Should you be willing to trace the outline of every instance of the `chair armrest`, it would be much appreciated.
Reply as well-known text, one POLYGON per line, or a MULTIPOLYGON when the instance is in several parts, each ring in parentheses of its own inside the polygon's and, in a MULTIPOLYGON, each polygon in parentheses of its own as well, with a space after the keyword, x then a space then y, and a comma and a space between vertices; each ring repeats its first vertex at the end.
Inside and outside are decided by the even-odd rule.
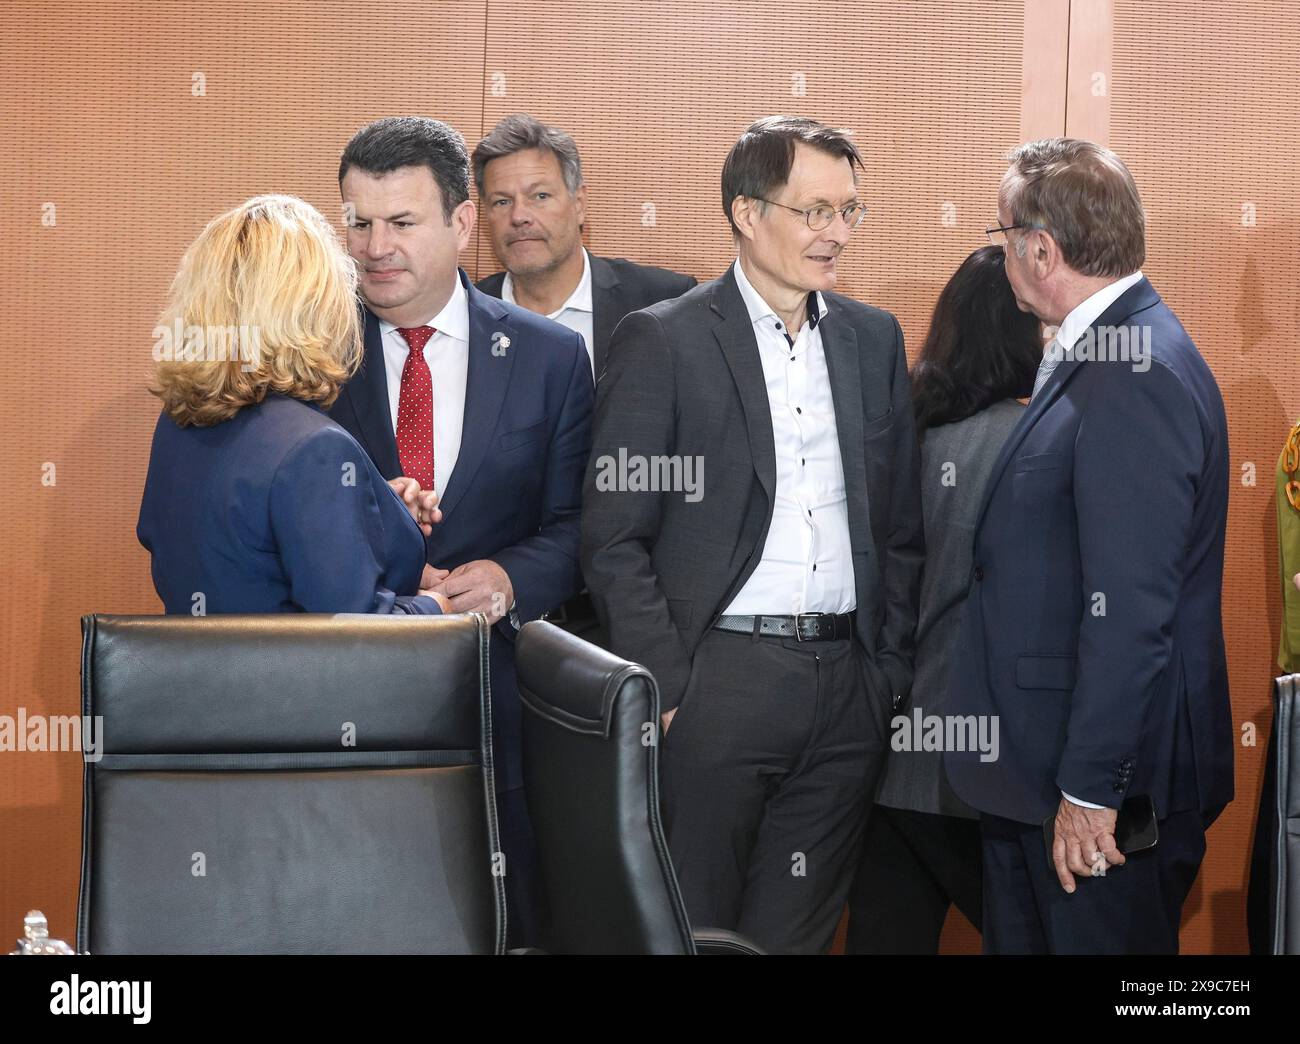
POLYGON ((692 933, 697 952, 702 955, 767 955, 763 950, 740 934, 728 930, 712 928, 696 928, 692 933))

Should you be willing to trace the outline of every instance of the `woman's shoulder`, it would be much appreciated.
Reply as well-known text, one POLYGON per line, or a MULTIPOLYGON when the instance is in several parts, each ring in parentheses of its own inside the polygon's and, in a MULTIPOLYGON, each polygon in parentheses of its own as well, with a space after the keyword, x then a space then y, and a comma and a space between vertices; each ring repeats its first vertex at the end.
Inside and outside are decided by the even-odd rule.
POLYGON ((1019 420, 1025 409, 1024 405, 1013 399, 1001 400, 966 418, 928 429, 925 434, 925 442, 944 445, 962 445, 978 439, 985 433, 993 433, 1007 431, 1019 420))
MULTIPOLYGON (((271 394, 260 402, 243 406, 232 419, 207 427, 179 427, 165 414, 160 418, 155 450, 160 439, 167 446, 183 442, 186 453, 203 452, 215 470, 235 467, 248 478, 261 474, 274 475, 290 459, 353 459, 365 455, 351 435, 315 405, 285 395, 271 394)), ((183 448, 176 444, 175 452, 183 448)))

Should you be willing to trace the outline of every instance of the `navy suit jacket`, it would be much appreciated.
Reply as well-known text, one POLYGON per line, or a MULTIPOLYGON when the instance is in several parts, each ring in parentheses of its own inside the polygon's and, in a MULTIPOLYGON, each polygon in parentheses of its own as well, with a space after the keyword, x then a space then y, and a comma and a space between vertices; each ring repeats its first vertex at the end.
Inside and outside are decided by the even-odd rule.
POLYGON ((314 405, 272 393, 261 403, 243 407, 232 419, 207 427, 179 427, 164 413, 157 422, 137 530, 138 539, 151 553, 154 584, 169 614, 308 612, 440 613, 433 598, 415 597, 424 563, 422 533, 399 497, 389 488, 357 442, 314 405))
POLYGON ((1023 823, 1038 824, 1058 807, 1062 794, 1117 808, 1127 796, 1152 796, 1158 817, 1197 808, 1210 822, 1233 796, 1233 735, 1221 617, 1221 593, 1229 477, 1228 437, 1222 398, 1213 376, 1189 335, 1144 278, 1121 295, 1093 326, 1150 330, 1149 370, 1141 371, 1129 361, 1063 360, 1012 431, 991 473, 975 532, 971 586, 951 694, 953 714, 998 716, 1000 756, 988 763, 969 753, 945 753, 949 782, 973 807, 1023 823))
MULTIPOLYGON (((501 566, 512 581, 520 625, 554 609, 581 589, 579 550, 582 481, 590 448, 594 384, 582 337, 559 324, 479 292, 460 271, 468 300, 470 334, 465 408, 460 451, 440 504, 443 518, 426 542, 426 558, 437 567, 451 569, 472 560, 489 559, 501 566)), ((402 474, 393 429, 378 318, 365 309, 365 357, 359 372, 346 386, 329 413, 364 446, 385 479, 402 474)), ((513 657, 514 626, 502 619, 490 643, 491 685, 499 790, 521 786, 520 709, 513 657)))

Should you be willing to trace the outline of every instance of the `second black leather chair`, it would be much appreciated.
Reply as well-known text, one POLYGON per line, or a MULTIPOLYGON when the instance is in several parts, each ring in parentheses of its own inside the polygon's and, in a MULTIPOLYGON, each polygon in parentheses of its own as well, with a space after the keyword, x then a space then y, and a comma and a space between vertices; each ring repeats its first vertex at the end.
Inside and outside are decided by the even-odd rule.
POLYGON ((657 686, 650 672, 543 621, 525 624, 516 642, 516 659, 522 703, 525 786, 537 841, 551 922, 546 951, 567 954, 628 954, 761 953, 759 949, 734 932, 703 928, 692 931, 678 890, 659 816, 658 769, 659 707, 657 686))

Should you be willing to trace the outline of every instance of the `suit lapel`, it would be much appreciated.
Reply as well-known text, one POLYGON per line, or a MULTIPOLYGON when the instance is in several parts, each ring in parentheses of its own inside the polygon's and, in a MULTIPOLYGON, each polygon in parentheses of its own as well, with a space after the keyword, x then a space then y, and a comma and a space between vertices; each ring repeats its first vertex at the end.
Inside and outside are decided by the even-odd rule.
POLYGON ((618 319, 627 311, 622 306, 619 278, 611 265, 603 259, 589 254, 592 273, 593 293, 593 343, 590 347, 593 354, 594 372, 598 380, 604 370, 607 349, 618 319))
MULTIPOLYGON (((1068 358, 1058 364, 1046 384, 1032 401, 1008 437, 996 459, 985 487, 975 528, 979 529, 1001 475, 1030 430, 1063 392, 1070 380, 1087 361, 1068 358)), ((1123 325, 1131 316, 1160 300, 1154 289, 1144 277, 1127 290, 1108 307, 1090 328, 1095 336, 1097 327, 1123 325)))
POLYGON ((453 512, 472 482, 489 445, 493 440, 509 384, 516 354, 522 349, 519 332, 506 321, 507 309, 500 301, 480 292, 471 285, 461 271, 459 277, 466 289, 470 328, 465 405, 460 452, 440 503, 444 519, 453 512), (493 334, 500 334, 508 343, 500 338, 494 347, 493 334))
POLYGON ((869 507, 866 497, 865 447, 862 433, 864 418, 858 341, 856 332, 833 303, 818 326, 829 376, 847 497, 848 516, 853 548, 867 546, 870 540, 869 507))
POLYGON ((365 446, 376 466, 385 477, 393 478, 402 474, 398 455, 387 388, 386 369, 379 320, 369 309, 363 307, 364 331, 364 354, 361 367, 347 386, 365 446))
POLYGON ((713 294, 710 305, 720 319, 713 331, 721 349, 739 393, 746 421, 748 439, 755 472, 767 496, 770 507, 774 502, 776 471, 774 439, 771 411, 759 349, 747 309, 735 280, 734 269, 729 267, 713 294))

